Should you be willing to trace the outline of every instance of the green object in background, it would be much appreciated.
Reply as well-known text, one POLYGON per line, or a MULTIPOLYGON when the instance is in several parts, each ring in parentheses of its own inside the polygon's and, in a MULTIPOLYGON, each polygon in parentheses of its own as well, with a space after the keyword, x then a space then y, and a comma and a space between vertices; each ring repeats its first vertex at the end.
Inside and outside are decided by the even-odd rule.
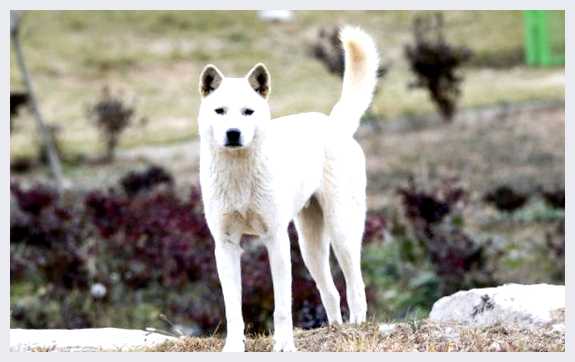
POLYGON ((530 10, 524 12, 525 53, 527 65, 543 66, 560 65, 564 64, 565 60, 564 37, 565 39, 564 15, 564 11, 552 11, 530 10))

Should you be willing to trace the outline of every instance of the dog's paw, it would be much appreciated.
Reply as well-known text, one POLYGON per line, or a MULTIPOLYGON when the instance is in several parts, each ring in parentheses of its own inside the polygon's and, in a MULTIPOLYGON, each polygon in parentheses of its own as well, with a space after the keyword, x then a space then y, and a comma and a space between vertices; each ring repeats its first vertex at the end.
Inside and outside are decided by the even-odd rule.
POLYGON ((357 315, 350 314, 349 323, 349 324, 353 324, 358 325, 363 323, 366 321, 366 317, 365 313, 361 313, 357 315))
POLYGON ((276 341, 274 344, 273 348, 273 352, 297 352, 297 350, 293 341, 294 340, 284 340, 282 341, 276 341))
POLYGON ((225 344, 222 350, 222 352, 245 352, 245 344, 243 340, 241 339, 235 339, 231 340, 227 339, 226 340, 225 344))
POLYGON ((358 303, 354 305, 350 305, 350 310, 349 323, 358 325, 364 323, 366 320, 367 304, 365 303, 358 303))

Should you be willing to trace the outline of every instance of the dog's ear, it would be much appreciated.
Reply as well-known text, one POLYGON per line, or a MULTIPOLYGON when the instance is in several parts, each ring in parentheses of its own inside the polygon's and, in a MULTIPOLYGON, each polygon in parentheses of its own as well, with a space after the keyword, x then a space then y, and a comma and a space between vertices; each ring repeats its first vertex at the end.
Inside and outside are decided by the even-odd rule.
POLYGON ((253 89, 264 98, 268 97, 271 90, 270 80, 270 76, 268 71, 264 64, 260 63, 256 65, 247 73, 246 78, 253 89))
POLYGON ((205 66, 200 76, 199 89, 201 96, 205 97, 211 93, 219 87, 224 77, 223 74, 213 65, 209 64, 205 66))

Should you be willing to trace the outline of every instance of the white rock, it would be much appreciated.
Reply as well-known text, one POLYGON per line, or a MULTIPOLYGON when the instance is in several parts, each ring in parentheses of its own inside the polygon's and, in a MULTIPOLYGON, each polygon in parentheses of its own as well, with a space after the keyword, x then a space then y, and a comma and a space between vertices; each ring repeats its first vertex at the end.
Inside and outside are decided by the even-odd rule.
POLYGON ((102 298, 107 294, 107 290, 106 286, 101 283, 96 283, 92 285, 90 289, 90 293, 93 297, 98 299, 102 298))
POLYGON ((120 351, 124 351, 136 348, 149 347, 171 340, 176 340, 177 338, 157 333, 153 333, 141 330, 137 330, 114 328, 92 328, 88 329, 10 329, 10 351, 23 352, 35 350, 60 351, 101 351, 105 350, 120 351))
POLYGON ((468 291, 461 291, 449 296, 439 299, 433 306, 429 318, 436 321, 445 322, 449 321, 478 326, 490 326, 498 323, 519 325, 525 327, 549 326, 557 322, 557 311, 565 307, 565 286, 542 284, 529 285, 513 284, 507 284, 498 287, 473 289, 468 291))

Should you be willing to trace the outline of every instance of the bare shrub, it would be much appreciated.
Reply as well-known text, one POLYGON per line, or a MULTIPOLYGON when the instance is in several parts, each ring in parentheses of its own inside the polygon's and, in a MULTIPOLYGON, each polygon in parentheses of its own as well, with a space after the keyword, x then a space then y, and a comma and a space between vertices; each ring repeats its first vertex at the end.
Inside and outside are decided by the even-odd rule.
POLYGON ((103 87, 101 99, 93 105, 88 107, 87 114, 89 118, 93 121, 100 132, 105 144, 105 153, 102 160, 106 162, 110 162, 114 160, 116 148, 118 144, 120 136, 130 124, 135 111, 133 107, 126 104, 126 102, 117 96, 112 95, 108 87, 103 87))
POLYGON ((457 101, 461 93, 460 85, 463 80, 462 76, 457 74, 457 70, 470 59, 472 54, 470 48, 453 46, 446 41, 443 32, 443 18, 441 13, 437 13, 433 18, 428 16, 420 16, 415 18, 413 28, 415 44, 405 46, 405 55, 412 71, 417 79, 408 86, 412 88, 422 88, 427 89, 434 104, 445 121, 451 121, 456 113, 457 101))

